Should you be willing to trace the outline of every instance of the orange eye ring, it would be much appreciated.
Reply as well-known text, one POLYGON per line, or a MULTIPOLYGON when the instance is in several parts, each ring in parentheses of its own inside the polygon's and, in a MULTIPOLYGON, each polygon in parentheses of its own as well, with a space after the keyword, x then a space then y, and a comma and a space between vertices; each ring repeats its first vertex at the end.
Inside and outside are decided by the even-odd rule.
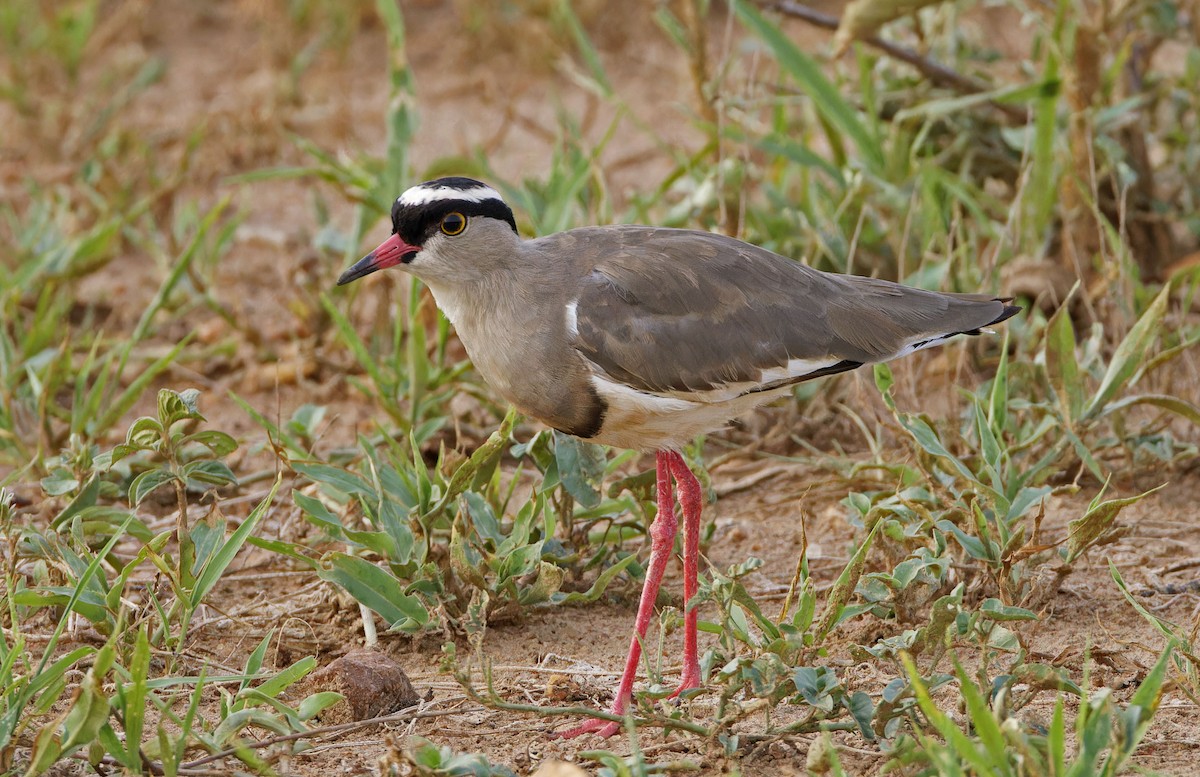
POLYGON ((440 225, 440 229, 442 233, 448 236, 456 236, 462 233, 466 229, 467 223, 467 218, 460 213, 456 212, 452 212, 443 217, 440 225))

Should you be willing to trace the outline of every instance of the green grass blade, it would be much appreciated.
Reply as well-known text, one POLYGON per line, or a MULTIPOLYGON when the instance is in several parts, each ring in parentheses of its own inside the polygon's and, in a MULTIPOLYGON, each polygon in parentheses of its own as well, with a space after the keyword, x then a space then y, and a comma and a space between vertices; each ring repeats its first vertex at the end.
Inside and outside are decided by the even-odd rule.
POLYGON ((166 304, 168 299, 179 283, 186 275, 192 262, 197 255, 209 230, 213 227, 230 203, 231 198, 227 195, 211 208, 201 221, 191 238, 179 256, 172 263, 171 270, 144 311, 129 338, 130 345, 141 342, 149 331, 153 318, 166 304))
POLYGON ((131 682, 125 692, 124 720, 126 760, 127 764, 141 764, 140 748, 144 724, 147 692, 147 683, 150 667, 150 652, 147 628, 143 625, 138 632, 129 667, 131 682))
POLYGON ((743 24, 766 43, 775 55, 783 70, 789 74, 812 99, 816 110, 831 125, 853 141, 870 172, 881 176, 885 169, 885 155, 878 140, 861 120, 857 111, 824 75, 820 66, 803 52, 773 23, 769 21, 747 2, 740 0, 733 4, 734 11, 743 24))
POLYGON ((1157 407, 1175 414, 1195 425, 1200 427, 1200 407, 1182 398, 1170 395, 1147 394, 1122 398, 1108 405, 1103 411, 1104 416, 1126 408, 1137 405, 1147 405, 1157 407))
POLYGON ((845 606, 852 596, 864 569, 868 553, 874 539, 885 521, 877 520, 831 587, 823 613, 815 631, 816 635, 815 644, 819 645, 838 624, 845 606))
POLYGON ((1012 771, 1007 755, 1007 741, 994 714, 981 693, 955 656, 954 664, 960 688, 974 732, 978 736, 993 764, 994 770, 989 774, 998 775, 1011 775, 1012 771))
POLYGON ((282 473, 276 479, 269 492, 204 566, 196 580, 196 584, 191 593, 191 607, 197 607, 217 583, 258 523, 265 515, 272 504, 277 491, 282 481, 282 473))
POLYGON ((1058 211, 1055 206, 1059 193, 1058 176, 1062 166, 1056 158, 1055 140, 1059 135, 1058 110, 1061 90, 1059 86, 1059 51, 1054 42, 1048 41, 1044 44, 1045 60, 1041 77, 1046 87, 1034 104, 1034 112, 1032 146, 1029 150, 1028 183, 1025 188, 1025 214, 1029 222, 1023 231, 1024 235, 1039 236, 1044 235, 1051 220, 1058 211))
POLYGON ((394 398, 395 390, 394 382, 386 378, 378 361, 372 356, 370 351, 349 320, 327 295, 321 294, 321 304, 332 320, 338 333, 346 346, 351 350, 357 362, 363 367, 371 381, 377 398, 397 423, 402 425, 401 431, 407 433, 409 429, 408 420, 395 406, 394 398))
POLYGON ((1085 416, 1090 418, 1100 413, 1140 367, 1150 344, 1160 336, 1162 318, 1166 310, 1171 288, 1168 284, 1162 289, 1119 345, 1114 353, 1099 387, 1085 409, 1085 416))
POLYGON ((900 656, 914 694, 922 712, 962 762, 970 765, 980 775, 993 775, 997 766, 979 749, 974 741, 964 732, 944 713, 934 703, 914 661, 907 652, 902 652, 900 656))
POLYGON ((287 688, 302 679, 316 668, 317 664, 315 657, 311 656, 306 656, 268 679, 255 689, 258 693, 272 698, 276 697, 287 688))
MULTIPOLYGON (((1074 425, 1080 417, 1083 399, 1076 350, 1077 346, 1072 319, 1069 312, 1070 306, 1064 301, 1047 324, 1044 350, 1046 369, 1050 384, 1056 395, 1065 419, 1069 425, 1074 425)), ((1066 298, 1069 302, 1074 292, 1066 298)))
POLYGON ((417 114, 413 107, 416 96, 415 82, 406 55, 406 28, 400 5, 392 0, 377 0, 376 9, 383 23, 388 48, 389 104, 386 119, 387 130, 386 159, 381 173, 371 189, 372 199, 383 213, 387 213, 392 199, 401 191, 403 182, 410 177, 409 148, 417 129, 417 114))
POLYGON ((605 71, 598 52, 588 36, 578 16, 573 9, 570 0, 559 0, 554 9, 557 18, 566 28, 583 60, 590 78, 604 98, 613 98, 614 91, 605 71))
POLYGON ((1052 719, 1047 738, 1047 745, 1051 775, 1066 775, 1066 729, 1065 725, 1064 698, 1060 693, 1056 700, 1052 719))

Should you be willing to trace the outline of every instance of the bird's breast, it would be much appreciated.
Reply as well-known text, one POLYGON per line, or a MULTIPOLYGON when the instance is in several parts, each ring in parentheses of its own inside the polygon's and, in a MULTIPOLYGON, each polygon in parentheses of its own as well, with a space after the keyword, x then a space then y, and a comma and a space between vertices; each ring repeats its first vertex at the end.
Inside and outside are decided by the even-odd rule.
POLYGON ((525 288, 499 292, 482 290, 469 298, 458 290, 430 287, 439 306, 452 322, 477 371, 491 388, 523 413, 559 430, 584 438, 593 437, 601 427, 606 407, 589 382, 589 370, 567 337, 565 306, 547 304, 545 300, 528 299, 525 288))

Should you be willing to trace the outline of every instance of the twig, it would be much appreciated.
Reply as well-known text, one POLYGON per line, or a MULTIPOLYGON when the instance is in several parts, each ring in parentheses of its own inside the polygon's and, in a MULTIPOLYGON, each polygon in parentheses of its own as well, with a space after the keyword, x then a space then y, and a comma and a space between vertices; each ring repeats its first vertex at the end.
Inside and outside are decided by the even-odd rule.
MULTIPOLYGON (((486 708, 534 714, 543 717, 567 716, 592 718, 625 724, 627 717, 588 707, 546 707, 533 704, 524 704, 505 701, 495 691, 493 685, 491 667, 484 663, 482 673, 487 686, 488 698, 484 698, 475 688, 469 673, 457 668, 454 674, 467 697, 486 708)), ((634 718, 634 726, 656 726, 666 729, 680 729, 707 738, 712 734, 709 729, 699 724, 688 721, 656 716, 649 718, 634 718)))
POLYGON ((421 704, 417 704, 392 713, 363 720, 331 725, 274 737, 259 741, 241 744, 238 748, 230 748, 184 764, 181 768, 194 769, 200 766, 235 755, 240 751, 246 749, 259 749, 294 740, 353 730, 383 723, 438 717, 453 714, 461 710, 453 709, 412 712, 420 708, 421 704))
POLYGON ((737 479, 722 483, 714 484, 713 489, 717 496, 722 497, 752 488, 761 482, 777 475, 795 471, 794 465, 784 464, 761 467, 758 471, 757 471, 737 479))
MULTIPOLYGON (((219 777, 228 773, 223 770, 189 769, 180 766, 175 773, 187 777, 219 777)), ((162 775, 166 773, 160 764, 151 763, 145 767, 151 775, 162 775)), ((111 755, 105 755, 97 762, 106 766, 117 766, 121 763, 111 755)), ((89 756, 87 752, 79 752, 70 754, 70 758, 78 761, 89 761, 89 756)))
POLYGON ((801 551, 798 555, 794 573, 789 585, 780 614, 777 621, 781 623, 785 621, 789 612, 792 599, 797 587, 800 583, 808 553, 808 541, 805 514, 802 509, 800 516, 801 546, 801 551))
POLYGON ((377 645, 378 641, 375 623, 372 610, 365 605, 360 604, 360 613, 362 621, 364 634, 365 646, 369 648, 373 648, 377 645))
MULTIPOLYGON (((977 94, 989 91, 990 87, 987 83, 960 73, 940 63, 923 56, 913 50, 872 35, 860 39, 865 43, 882 51, 893 58, 911 65, 936 84, 949 87, 967 94, 977 94)), ((817 27, 832 30, 839 29, 840 18, 816 10, 793 0, 777 0, 767 3, 765 7, 802 20, 817 27)), ((1027 123, 1028 113, 1019 107, 989 100, 988 104, 1020 123, 1027 123)))
POLYGON ((857 731, 859 727, 857 723, 852 721, 831 722, 825 719, 807 720, 792 724, 779 729, 762 733, 739 733, 739 738, 748 743, 753 743, 777 740, 783 736, 816 733, 820 731, 857 731))
POLYGON ((1173 573, 1194 568, 1200 566, 1200 558, 1192 558, 1176 562, 1156 570, 1155 574, 1160 575, 1173 573))
MULTIPOLYGON (((497 696, 491 699, 484 699, 473 689, 465 689, 468 696, 478 703, 486 707, 509 711, 530 713, 544 717, 567 716, 592 718, 624 724, 626 717, 594 708, 580 706, 572 707, 556 707, 508 702, 497 696)), ((634 724, 639 727, 648 726, 656 726, 668 729, 678 729, 707 738, 710 734, 709 729, 697 723, 657 716, 647 718, 635 717, 634 724)))

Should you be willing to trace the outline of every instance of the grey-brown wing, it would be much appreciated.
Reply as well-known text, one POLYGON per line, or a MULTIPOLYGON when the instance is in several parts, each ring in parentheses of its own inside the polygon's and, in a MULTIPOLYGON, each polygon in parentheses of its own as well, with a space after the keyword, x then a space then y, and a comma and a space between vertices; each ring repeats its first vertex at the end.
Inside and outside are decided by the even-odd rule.
POLYGON ((644 392, 707 391, 738 384, 745 391, 760 390, 884 360, 954 333, 971 332, 1005 317, 1005 304, 988 296, 939 294, 867 278, 823 273, 751 245, 727 237, 700 232, 637 227, 574 231, 580 252, 605 251, 582 277, 575 302, 576 349, 612 378, 644 392))

